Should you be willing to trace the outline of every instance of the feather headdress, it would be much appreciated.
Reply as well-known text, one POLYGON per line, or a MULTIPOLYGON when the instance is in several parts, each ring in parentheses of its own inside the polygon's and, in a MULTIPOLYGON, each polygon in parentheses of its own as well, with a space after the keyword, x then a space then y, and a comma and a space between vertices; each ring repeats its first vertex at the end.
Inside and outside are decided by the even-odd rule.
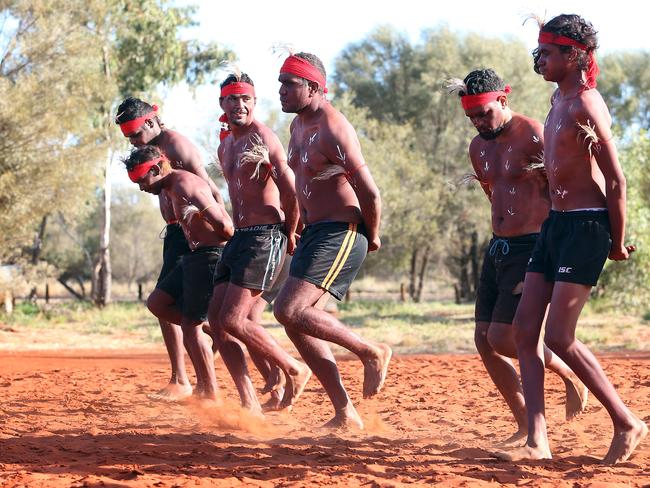
POLYGON ((524 25, 530 20, 534 20, 538 26, 539 29, 541 30, 545 23, 546 11, 543 17, 533 12, 522 13, 523 20, 522 25, 524 25))
POLYGON ((458 78, 450 78, 445 81, 445 86, 449 94, 465 95, 469 92, 465 83, 462 79, 458 78))
POLYGON ((295 54, 297 50, 293 45, 289 43, 279 42, 274 42, 270 48, 271 52, 279 57, 287 56, 291 56, 295 54))
POLYGON ((229 61, 224 61, 220 63, 220 67, 227 73, 234 76, 237 81, 241 81, 242 71, 236 63, 229 61))

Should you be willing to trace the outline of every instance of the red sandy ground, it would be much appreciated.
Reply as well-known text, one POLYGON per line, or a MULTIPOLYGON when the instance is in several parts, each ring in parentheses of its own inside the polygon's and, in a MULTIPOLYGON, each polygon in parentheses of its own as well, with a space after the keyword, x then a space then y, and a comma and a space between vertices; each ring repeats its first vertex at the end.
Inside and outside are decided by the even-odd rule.
MULTIPOLYGON (((318 382, 313 378, 292 413, 270 413, 263 421, 246 417, 234 405, 234 391, 221 361, 217 359, 217 373, 228 407, 207 409, 194 404, 164 404, 151 402, 145 395, 167 380, 167 362, 163 354, 137 351, 119 354, 105 351, 81 352, 0 353, 0 486, 58 487, 289 486, 353 486, 390 487, 417 483, 448 487, 495 484, 565 487, 641 486, 650 483, 650 440, 646 440, 628 462, 616 467, 603 466, 597 461, 605 454, 613 429, 600 403, 591 398, 587 411, 573 422, 565 423, 562 386, 555 377, 547 377, 547 409, 554 460, 516 465, 490 458, 491 444, 506 437, 514 431, 510 416, 475 355, 412 356, 394 358, 385 390, 374 400, 360 401, 362 370, 357 360, 343 358, 339 361, 346 385, 368 427, 365 432, 340 434, 318 429, 331 415, 329 404, 318 382)), ((646 422, 650 421, 650 353, 601 356, 604 367, 629 405, 646 422)))

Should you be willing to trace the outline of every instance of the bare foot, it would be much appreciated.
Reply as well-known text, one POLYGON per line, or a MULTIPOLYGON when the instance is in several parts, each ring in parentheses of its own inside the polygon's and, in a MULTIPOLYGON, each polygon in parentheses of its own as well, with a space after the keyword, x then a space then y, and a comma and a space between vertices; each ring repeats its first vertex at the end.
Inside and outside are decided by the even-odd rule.
POLYGON ((628 430, 623 430, 615 431, 613 439, 607 454, 603 460, 604 464, 616 464, 627 460, 638 445, 648 434, 648 429, 647 424, 635 417, 635 426, 628 430))
POLYGON ((280 388, 279 390, 275 390, 271 392, 271 396, 262 406, 262 411, 266 412, 267 411, 277 411, 282 409, 281 405, 284 392, 284 388, 280 388))
POLYGON ((296 369, 298 373, 294 375, 286 375, 286 382, 284 394, 281 403, 281 409, 291 407, 302 393, 312 373, 308 366, 301 363, 297 363, 296 369))
POLYGON ((182 400, 192 395, 192 389, 191 385, 178 383, 174 382, 170 382, 167 386, 155 393, 146 395, 149 399, 158 401, 171 402, 182 400))
POLYGON ((551 459, 552 457, 549 449, 541 447, 533 447, 526 445, 524 446, 494 453, 494 456, 503 460, 516 462, 526 460, 534 460, 551 459))
POLYGON ((497 443, 496 446, 502 448, 511 448, 515 447, 520 446, 527 436, 527 429, 520 429, 509 437, 497 443))
POLYGON ((270 393, 281 389, 283 390, 285 386, 286 381, 281 369, 276 366, 273 366, 264 386, 260 391, 261 395, 262 394, 270 393))
POLYGON ((566 420, 570 420, 572 419, 585 410, 588 398, 588 390, 585 385, 575 377, 564 379, 565 387, 565 399, 566 397, 565 410, 566 420))
POLYGON ((385 344, 379 344, 377 347, 377 357, 364 361, 364 371, 363 398, 369 398, 377 394, 381 389, 385 381, 388 367, 392 354, 391 348, 385 344))
POLYGON ((340 430, 363 430, 364 426, 363 422, 361 418, 350 402, 343 410, 337 412, 333 418, 322 426, 322 428, 340 430))

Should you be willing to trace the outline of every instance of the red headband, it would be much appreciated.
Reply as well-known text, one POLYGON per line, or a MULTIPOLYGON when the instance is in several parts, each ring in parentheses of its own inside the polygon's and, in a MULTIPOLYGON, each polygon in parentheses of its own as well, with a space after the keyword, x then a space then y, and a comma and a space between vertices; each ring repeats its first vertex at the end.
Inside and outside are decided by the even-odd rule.
POLYGON ((129 171, 128 170, 128 175, 132 182, 137 183, 143 176, 147 174, 150 169, 166 158, 160 156, 159 158, 150 160, 139 164, 135 166, 129 171))
POLYGON ((280 73, 287 73, 292 74, 310 81, 317 82, 323 89, 324 93, 328 92, 326 85, 326 80, 322 73, 314 66, 304 59, 293 55, 290 55, 284 62, 280 70, 280 73))
POLYGON ((144 122, 149 119, 157 113, 158 109, 158 105, 153 105, 152 111, 147 114, 142 116, 119 124, 121 130, 124 136, 128 137, 136 130, 141 127, 144 122))
POLYGON ((460 98, 463 109, 467 110, 475 107, 480 106, 493 101, 497 99, 501 96, 507 96, 507 94, 511 92, 511 88, 509 85, 505 85, 504 91, 494 91, 471 95, 465 95, 460 98))
POLYGON ((236 82, 225 86, 226 87, 221 88, 221 92, 220 97, 225 97, 232 94, 246 94, 255 97, 255 92, 253 86, 247 83, 243 82, 236 82))
MULTIPOLYGON (((588 51, 588 47, 586 45, 568 37, 544 31, 539 31, 538 42, 540 44, 552 44, 566 46, 571 46, 586 52, 588 51)), ((586 88, 594 88, 598 85, 596 79, 601 71, 600 70, 596 62, 594 50, 589 51, 589 63, 586 72, 586 88)))

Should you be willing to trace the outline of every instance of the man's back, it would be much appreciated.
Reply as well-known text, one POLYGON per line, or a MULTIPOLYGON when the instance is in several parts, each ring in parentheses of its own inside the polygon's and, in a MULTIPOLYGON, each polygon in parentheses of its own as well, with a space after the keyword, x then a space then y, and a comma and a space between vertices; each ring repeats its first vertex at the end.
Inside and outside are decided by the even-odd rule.
POLYGON ((166 192, 170 199, 175 216, 181 225, 191 249, 208 246, 224 246, 229 237, 227 234, 222 233, 220 229, 211 224, 207 215, 208 210, 212 213, 216 211, 221 217, 225 212, 212 196, 208 184, 202 179, 196 175, 187 171, 173 170, 167 177, 166 192))

